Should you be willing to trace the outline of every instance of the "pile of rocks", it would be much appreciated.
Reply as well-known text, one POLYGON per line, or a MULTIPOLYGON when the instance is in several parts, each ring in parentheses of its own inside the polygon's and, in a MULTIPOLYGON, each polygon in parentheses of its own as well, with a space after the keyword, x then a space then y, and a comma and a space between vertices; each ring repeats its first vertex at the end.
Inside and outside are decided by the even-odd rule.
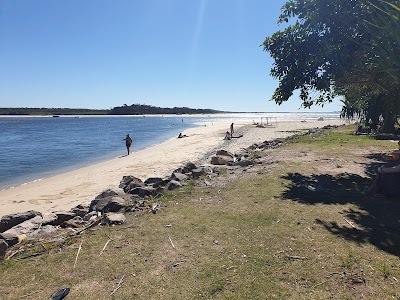
POLYGON ((125 223, 125 217, 124 213, 142 210, 148 207, 155 214, 160 205, 149 205, 150 200, 161 195, 166 190, 172 190, 184 186, 190 180, 196 180, 204 176, 210 177, 219 175, 221 165, 226 165, 238 167, 245 167, 252 166, 260 156, 255 155, 257 150, 277 147, 283 145, 282 141, 276 140, 271 142, 267 141, 261 144, 255 144, 235 155, 225 150, 219 150, 211 159, 211 166, 203 166, 197 167, 194 163, 190 162, 172 172, 170 176, 164 178, 152 177, 143 181, 132 175, 124 176, 120 182, 119 189, 113 190, 109 189, 104 191, 91 201, 90 205, 79 205, 68 211, 56 212, 45 214, 35 211, 31 211, 3 216, 0 221, 0 261, 10 248, 23 240, 44 237, 58 230, 66 229, 78 233, 87 228, 99 224, 116 225, 125 223))
POLYGON ((109 224, 109 225, 125 223, 125 216, 121 213, 135 206, 132 200, 121 191, 107 190, 98 195, 89 205, 79 205, 73 208, 69 211, 62 211, 45 214, 35 211, 30 211, 3 216, 0 221, 0 260, 4 257, 8 249, 23 240, 43 237, 62 229, 68 229, 73 232, 77 232, 95 223, 109 224))

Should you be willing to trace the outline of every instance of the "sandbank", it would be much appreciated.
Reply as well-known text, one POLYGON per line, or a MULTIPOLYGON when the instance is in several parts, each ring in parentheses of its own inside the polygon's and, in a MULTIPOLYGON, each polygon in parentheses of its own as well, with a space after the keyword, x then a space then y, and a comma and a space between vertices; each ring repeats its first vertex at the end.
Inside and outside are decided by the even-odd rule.
MULTIPOLYGON (((332 125, 344 124, 343 120, 309 121, 283 121, 276 123, 272 126, 261 128, 249 123, 226 119, 222 121, 202 124, 202 126, 188 129, 182 133, 188 136, 184 138, 173 138, 162 143, 137 152, 76 170, 0 191, 0 216, 30 210, 35 210, 44 213, 67 210, 79 204, 89 204, 99 193, 108 188, 117 188, 122 177, 126 175, 132 175, 144 180, 150 177, 165 177, 170 175, 172 171, 189 161, 199 165, 208 164, 212 155, 219 149, 224 149, 234 153, 255 143, 286 137, 295 134, 297 130, 307 129, 332 125), (226 132, 232 122, 236 122, 234 128, 236 134, 243 134, 243 137, 230 140, 223 140, 226 132)), ((125 154, 122 149, 121 154, 125 154)))

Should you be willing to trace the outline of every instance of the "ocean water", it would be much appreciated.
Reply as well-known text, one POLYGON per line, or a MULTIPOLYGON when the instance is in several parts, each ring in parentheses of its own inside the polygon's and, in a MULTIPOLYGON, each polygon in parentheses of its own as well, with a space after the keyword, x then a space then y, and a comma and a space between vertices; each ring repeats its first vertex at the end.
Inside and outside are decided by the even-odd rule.
POLYGON ((172 117, 114 116, 78 117, 8 117, 0 118, 0 189, 8 188, 21 184, 58 174, 126 154, 124 138, 128 132, 133 139, 132 151, 140 150, 174 137, 187 128, 199 126, 195 124, 206 121, 211 122, 225 119, 233 122, 248 121, 260 122, 261 118, 265 121, 267 116, 271 122, 277 122, 285 120, 314 119, 321 117, 325 119, 339 119, 339 113, 242 113, 194 117, 180 116, 172 117))

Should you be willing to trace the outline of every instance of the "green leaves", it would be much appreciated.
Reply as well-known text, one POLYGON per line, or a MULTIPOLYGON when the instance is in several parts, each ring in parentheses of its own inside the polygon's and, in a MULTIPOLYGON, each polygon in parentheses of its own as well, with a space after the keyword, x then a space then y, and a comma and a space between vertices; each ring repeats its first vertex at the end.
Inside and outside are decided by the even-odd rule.
MULTIPOLYGON (((263 43, 264 51, 268 52, 275 61, 269 74, 279 80, 279 85, 272 97, 277 104, 281 104, 292 96, 295 90, 299 90, 302 106, 308 107, 330 101, 338 94, 342 87, 353 86, 363 86, 383 95, 388 95, 398 90, 400 74, 400 9, 399 0, 388 1, 372 0, 289 0, 282 8, 278 23, 285 23, 294 18, 296 23, 276 32, 263 43)), ((359 112, 350 107, 348 113, 355 114, 359 112)), ((392 114, 396 117, 400 111, 394 110, 392 114)), ((358 88, 352 90, 353 95, 358 88)), ((386 101, 384 96, 382 102, 386 101)), ((390 106, 396 108, 398 105, 390 106)))

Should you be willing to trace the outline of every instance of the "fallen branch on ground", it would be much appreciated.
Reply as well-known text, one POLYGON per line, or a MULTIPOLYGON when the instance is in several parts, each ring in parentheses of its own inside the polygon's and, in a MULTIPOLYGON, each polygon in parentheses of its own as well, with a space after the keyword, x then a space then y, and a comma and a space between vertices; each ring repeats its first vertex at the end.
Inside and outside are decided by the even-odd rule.
POLYGON ((104 251, 108 244, 111 240, 110 238, 105 244, 103 248, 98 256, 100 257, 104 251))
POLYGON ((173 248, 176 249, 169 235, 168 237, 173 248))
POLYGON ((357 227, 352 224, 352 222, 351 222, 345 218, 343 219, 352 227, 356 229, 359 229, 357 227))
POLYGON ((122 286, 123 280, 125 276, 124 274, 118 283, 117 286, 110 294, 110 296, 112 295, 122 286))
POLYGON ((73 268, 75 268, 78 258, 80 252, 82 247, 83 241, 82 241, 78 249, 77 256, 76 254, 75 262, 73 268))

